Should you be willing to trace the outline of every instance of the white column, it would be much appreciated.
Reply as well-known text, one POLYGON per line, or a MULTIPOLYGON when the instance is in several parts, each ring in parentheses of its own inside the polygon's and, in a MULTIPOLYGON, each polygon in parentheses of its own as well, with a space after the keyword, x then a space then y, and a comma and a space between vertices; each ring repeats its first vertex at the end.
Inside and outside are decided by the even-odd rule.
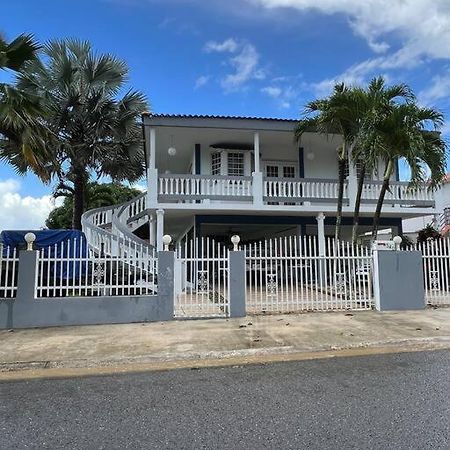
POLYGON ((149 240, 151 246, 152 244, 153 248, 156 244, 156 223, 155 216, 153 213, 149 218, 149 240))
POLYGON ((356 200, 357 188, 357 173, 352 154, 352 148, 350 147, 348 154, 348 165, 349 169, 348 184, 348 190, 349 204, 350 208, 354 208, 356 200))
POLYGON ((260 172, 260 146, 259 133, 255 131, 254 136, 254 153, 255 171, 256 173, 260 172))
POLYGON ((324 256, 325 254, 326 245, 325 234, 325 229, 324 224, 325 216, 323 212, 320 212, 316 218, 318 227, 318 236, 319 252, 319 256, 324 256))
POLYGON ((150 142, 149 149, 150 153, 149 158, 149 168, 154 169, 156 166, 156 132, 154 128, 150 128, 150 142))
POLYGON ((160 209, 156 210, 156 229, 157 235, 156 237, 157 251, 163 251, 164 245, 163 246, 164 226, 164 210, 160 209))

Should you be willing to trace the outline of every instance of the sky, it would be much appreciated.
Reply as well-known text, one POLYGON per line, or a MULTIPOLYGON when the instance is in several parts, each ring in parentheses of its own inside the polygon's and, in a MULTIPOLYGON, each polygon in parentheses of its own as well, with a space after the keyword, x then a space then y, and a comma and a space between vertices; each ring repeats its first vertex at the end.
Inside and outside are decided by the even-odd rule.
MULTIPOLYGON (((89 40, 98 53, 109 52, 126 61, 130 70, 129 86, 142 92, 147 96, 152 112, 163 113, 244 115, 266 117, 299 118, 307 101, 326 95, 337 80, 352 84, 363 84, 375 76, 384 75, 389 83, 404 82, 412 87, 422 104, 440 108, 448 116, 450 101, 450 0, 134 0, 79 0, 75 2, 56 0, 2 0, 2 17, 0 31, 10 40, 21 33, 33 33, 40 42, 68 37, 89 40)), ((41 227, 55 203, 51 196, 52 186, 45 186, 32 175, 19 177, 4 162, 0 162, 0 229, 41 227)), ((0 81, 10 80, 10 74, 1 72, 0 81)), ((443 132, 450 133, 450 125, 443 132)))

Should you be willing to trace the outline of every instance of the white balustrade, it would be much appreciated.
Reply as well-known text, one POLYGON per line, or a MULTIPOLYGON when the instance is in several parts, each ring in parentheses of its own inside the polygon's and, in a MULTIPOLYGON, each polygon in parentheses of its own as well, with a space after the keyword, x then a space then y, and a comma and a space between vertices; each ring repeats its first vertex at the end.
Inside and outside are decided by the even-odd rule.
MULTIPOLYGON (((389 190, 385 193, 385 202, 390 203, 412 204, 421 202, 430 203, 434 203, 434 196, 433 192, 429 190, 427 185, 423 184, 415 188, 410 188, 408 182, 390 182, 389 190)), ((382 181, 366 181, 364 184, 362 194, 362 201, 369 201, 374 202, 378 200, 382 186, 382 181)))
MULTIPOLYGON (((265 197, 274 199, 293 200, 312 200, 316 199, 325 200, 327 199, 334 200, 338 198, 339 184, 337 180, 311 179, 272 179, 268 178, 264 180, 264 189, 265 197)), ((347 198, 347 183, 344 186, 344 198, 347 198)))
POLYGON ((167 197, 173 200, 181 200, 186 201, 198 199, 236 197, 252 197, 252 181, 251 177, 232 177, 193 175, 164 175, 159 177, 159 189, 158 193, 162 198, 167 197))

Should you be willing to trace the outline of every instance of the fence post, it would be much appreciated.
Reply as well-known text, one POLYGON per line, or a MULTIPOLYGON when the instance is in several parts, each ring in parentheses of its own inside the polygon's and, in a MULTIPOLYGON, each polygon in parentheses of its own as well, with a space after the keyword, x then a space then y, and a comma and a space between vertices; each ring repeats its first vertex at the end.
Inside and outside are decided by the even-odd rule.
POLYGON ((246 317, 246 294, 245 275, 246 271, 245 262, 245 251, 229 251, 229 291, 230 317, 246 317))
POLYGON ((20 302, 20 303, 33 301, 35 297, 35 293, 37 273, 37 265, 38 251, 32 250, 33 251, 26 250, 28 251, 19 251, 19 258, 18 275, 17 284, 17 291, 16 302, 20 302))
POLYGON ((161 309, 161 315, 164 319, 162 320, 172 320, 174 316, 174 278, 175 274, 174 267, 174 251, 158 251, 158 302, 161 309))

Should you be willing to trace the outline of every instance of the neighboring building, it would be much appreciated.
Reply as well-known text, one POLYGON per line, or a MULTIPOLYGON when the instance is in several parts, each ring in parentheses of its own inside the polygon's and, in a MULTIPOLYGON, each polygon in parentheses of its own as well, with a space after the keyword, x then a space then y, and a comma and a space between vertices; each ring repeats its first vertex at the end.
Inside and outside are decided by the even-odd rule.
POLYGON ((413 240, 415 240, 419 231, 428 225, 433 225, 442 235, 446 236, 450 234, 450 173, 445 176, 442 186, 434 193, 436 205, 434 214, 419 217, 411 219, 407 219, 403 221, 403 233, 413 240))
MULTIPOLYGON (((317 234, 323 223, 326 236, 333 236, 338 192, 338 176, 337 148, 342 143, 339 135, 323 136, 313 131, 305 133, 299 143, 295 141, 293 131, 297 121, 293 120, 243 117, 203 116, 148 114, 143 119, 146 146, 148 185, 146 208, 150 224, 143 224, 137 233, 162 249, 162 234, 170 234, 176 242, 187 236, 213 236, 218 240, 228 240, 232 234, 239 234, 244 242, 270 237, 296 234, 305 235, 317 234)), ((392 229, 394 234, 401 233, 403 219, 433 215, 437 212, 434 195, 427 190, 425 185, 413 193, 407 190, 408 183, 399 182, 397 173, 383 207, 381 227, 392 229)), ((361 235, 370 231, 384 166, 380 160, 378 174, 365 181, 361 209, 361 235)), ((349 164, 343 211, 343 238, 350 238, 358 169, 349 164)))

